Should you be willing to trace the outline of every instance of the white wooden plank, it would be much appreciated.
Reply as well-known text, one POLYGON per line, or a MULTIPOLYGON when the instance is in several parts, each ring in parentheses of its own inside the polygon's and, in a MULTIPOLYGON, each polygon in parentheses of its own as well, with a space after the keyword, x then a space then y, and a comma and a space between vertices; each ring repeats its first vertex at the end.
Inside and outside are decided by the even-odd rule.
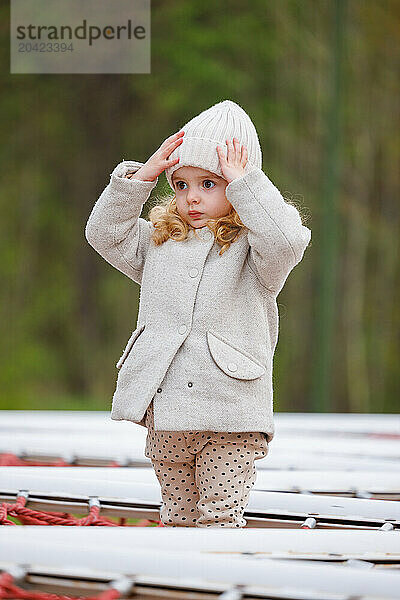
MULTIPOLYGON (((335 490, 348 493, 355 490, 360 490, 378 493, 391 493, 400 492, 400 485, 395 480, 392 473, 375 471, 363 472, 334 471, 327 473, 323 471, 274 471, 258 470, 254 489, 269 491, 288 491, 298 488, 315 492, 325 492, 335 490)), ((77 478, 85 481, 94 480, 106 480, 110 482, 124 482, 130 485, 140 482, 153 484, 158 481, 152 467, 127 468, 92 467, 22 467, 2 467, 0 472, 6 473, 18 469, 22 482, 25 475, 32 475, 32 469, 37 477, 47 476, 50 468, 52 480, 58 478, 64 479, 77 478)))
POLYGON ((24 541, 47 540, 52 543, 71 543, 81 547, 86 544, 108 547, 127 548, 155 548, 166 551, 186 550, 200 552, 224 552, 228 553, 251 552, 270 554, 291 552, 295 554, 310 553, 310 557, 315 554, 364 554, 367 561, 370 555, 387 554, 386 558, 400 557, 400 533, 395 531, 386 532, 367 530, 315 530, 311 532, 303 529, 259 528, 228 529, 216 528, 165 528, 121 527, 117 528, 93 527, 72 527, 26 526, 17 530, 11 539, 24 541))
POLYGON ((354 567, 311 563, 304 561, 284 561, 276 559, 267 559, 261 560, 248 557, 224 557, 191 551, 160 551, 154 548, 130 547, 119 548, 109 544, 99 547, 98 543, 92 544, 88 541, 81 545, 61 539, 58 543, 50 542, 44 531, 38 532, 36 539, 29 539, 12 535, 14 529, 9 527, 0 529, 0 561, 13 561, 18 564, 27 563, 33 566, 39 565, 79 567, 133 574, 152 575, 179 579, 196 578, 200 581, 229 582, 233 584, 266 586, 271 590, 307 590, 354 595, 377 596, 381 598, 398 598, 400 579, 399 573, 387 570, 380 570, 359 569, 354 567))
MULTIPOLYGON (((284 432, 284 430, 308 432, 313 431, 319 432, 375 434, 400 435, 400 414, 325 413, 284 413, 275 411, 274 416, 277 431, 284 432)), ((146 429, 136 424, 123 421, 116 422, 110 419, 110 411, 62 411, 36 410, 32 411, 24 410, 2 410, 1 429, 23 427, 25 431, 29 429, 50 429, 57 427, 64 429, 78 428, 85 432, 88 427, 98 429, 103 427, 109 430, 113 429, 120 432, 124 430, 129 432, 132 428, 143 431, 146 429)))
MULTIPOLYGON (((133 474, 129 479, 129 471, 120 481, 107 478, 107 472, 99 479, 87 479, 81 476, 79 466, 67 474, 64 467, 48 467, 46 471, 42 467, 40 473, 36 471, 37 467, 31 467, 22 471, 20 467, 3 467, 0 471, 0 491, 15 493, 19 490, 24 489, 36 494, 42 493, 80 496, 84 497, 95 496, 140 502, 149 502, 160 501, 161 497, 158 483, 145 483, 136 481, 133 474)), ((255 512, 267 511, 276 515, 288 512, 307 514, 311 513, 349 518, 351 517, 400 521, 400 503, 395 501, 311 495, 261 491, 254 489, 250 493, 248 509, 255 512)))

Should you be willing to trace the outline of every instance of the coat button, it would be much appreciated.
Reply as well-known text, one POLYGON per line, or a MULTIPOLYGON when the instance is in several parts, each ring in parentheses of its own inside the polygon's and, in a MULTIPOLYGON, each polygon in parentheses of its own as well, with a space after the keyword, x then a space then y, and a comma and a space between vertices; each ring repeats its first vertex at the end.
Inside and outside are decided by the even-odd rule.
POLYGON ((197 268, 194 268, 190 269, 189 273, 190 277, 194 277, 193 278, 197 276, 198 274, 198 270, 197 268))
POLYGON ((162 388, 158 388, 157 391, 159 394, 162 390, 162 388))
POLYGON ((211 240, 212 236, 212 233, 209 231, 205 231, 204 236, 203 234, 203 239, 207 241, 211 240))
POLYGON ((180 334, 185 334, 187 330, 186 324, 185 326, 184 324, 180 326, 178 330, 180 334))
POLYGON ((188 387, 192 387, 193 386, 193 382, 189 381, 188 383, 188 387))
POLYGON ((237 364, 232 362, 227 365, 227 367, 228 369, 233 372, 237 371, 237 364))

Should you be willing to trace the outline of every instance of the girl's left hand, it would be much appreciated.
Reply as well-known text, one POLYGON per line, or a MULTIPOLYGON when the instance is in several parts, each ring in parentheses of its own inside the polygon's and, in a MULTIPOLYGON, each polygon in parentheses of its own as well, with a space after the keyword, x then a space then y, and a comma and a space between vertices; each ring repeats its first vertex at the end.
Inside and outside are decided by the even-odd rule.
POLYGON ((245 173, 245 167, 247 163, 248 154, 246 146, 240 146, 239 141, 235 138, 233 138, 233 142, 226 140, 227 148, 227 156, 225 157, 222 152, 222 148, 217 145, 217 152, 219 157, 221 170, 224 178, 228 181, 228 183, 241 176, 245 173))

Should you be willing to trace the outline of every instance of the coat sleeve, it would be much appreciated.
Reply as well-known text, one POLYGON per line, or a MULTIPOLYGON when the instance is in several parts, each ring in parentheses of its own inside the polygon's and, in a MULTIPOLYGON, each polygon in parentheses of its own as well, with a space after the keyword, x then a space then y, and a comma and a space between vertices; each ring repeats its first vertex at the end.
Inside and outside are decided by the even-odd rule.
POLYGON ((155 181, 141 181, 137 179, 123 178, 128 171, 136 171, 144 164, 136 161, 123 161, 115 167, 110 176, 110 181, 99 197, 92 210, 85 227, 85 237, 89 244, 109 263, 137 283, 141 283, 144 265, 149 245, 152 223, 140 217, 141 209, 158 181, 158 177, 155 181))
POLYGON ((291 271, 301 260, 305 250, 311 239, 311 230, 302 224, 299 212, 294 206, 286 202, 278 189, 261 169, 255 167, 228 184, 225 191, 228 200, 237 212, 244 225, 248 228, 249 256, 249 263, 263 285, 277 296, 291 271))

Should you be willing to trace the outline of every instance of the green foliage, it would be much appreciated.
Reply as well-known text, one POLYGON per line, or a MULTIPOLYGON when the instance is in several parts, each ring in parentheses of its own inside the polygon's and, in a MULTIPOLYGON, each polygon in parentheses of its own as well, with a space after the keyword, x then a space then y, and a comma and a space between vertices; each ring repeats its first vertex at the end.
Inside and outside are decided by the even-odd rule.
MULTIPOLYGON (((306 220, 314 235, 301 267, 294 271, 277 301, 281 315, 280 336, 274 363, 275 410, 315 409, 398 412, 398 340, 399 240, 398 175, 399 129, 396 119, 399 90, 399 3, 351 0, 342 16, 344 52, 340 59, 343 77, 340 88, 332 76, 334 61, 334 0, 255 0, 249 4, 233 0, 218 3, 181 0, 166 2, 152 1, 152 73, 148 75, 11 75, 9 71, 8 6, 0 7, 2 76, 1 113, 0 255, 2 278, 0 369, 0 408, 108 410, 116 376, 115 363, 136 319, 140 288, 101 259, 86 242, 83 227, 114 166, 122 159, 146 160, 164 139, 194 115, 226 97, 242 105, 255 122, 263 151, 263 168, 277 186, 312 218, 306 220), (321 393, 330 394, 324 405, 311 404, 310 392, 319 375, 312 368, 322 343, 316 334, 316 306, 323 270, 334 269, 333 328, 325 320, 323 303, 320 324, 332 349, 330 374, 321 393), (334 263, 328 262, 322 243, 328 195, 331 199, 332 219, 338 218, 340 236, 334 263), (338 187, 325 183, 333 166, 327 133, 340 133, 336 159, 341 166, 338 187), (343 108, 335 125, 328 110, 336 92, 343 108)), ((164 177, 154 194, 169 191, 164 177)))

